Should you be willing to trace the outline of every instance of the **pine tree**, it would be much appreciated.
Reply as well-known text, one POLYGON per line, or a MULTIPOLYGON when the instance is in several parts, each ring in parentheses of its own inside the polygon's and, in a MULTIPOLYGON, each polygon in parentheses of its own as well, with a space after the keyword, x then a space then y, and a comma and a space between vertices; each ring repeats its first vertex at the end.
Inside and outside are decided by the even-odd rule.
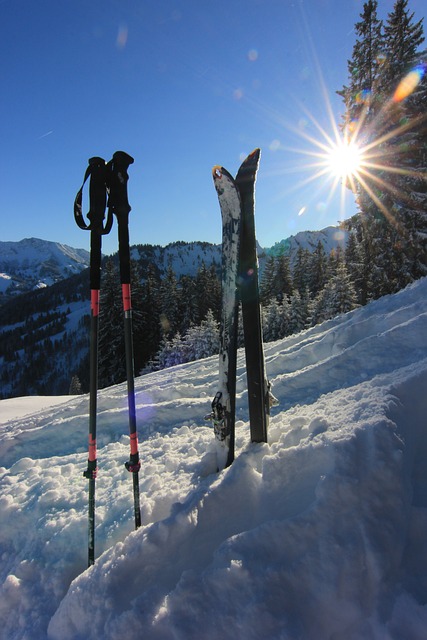
POLYGON ((269 304, 265 307, 263 315, 263 330, 264 340, 267 342, 275 341, 281 337, 281 323, 280 304, 276 299, 272 299, 269 304))
POLYGON ((187 361, 193 361, 213 355, 219 351, 219 324, 215 319, 211 310, 208 310, 206 317, 197 327, 191 327, 184 338, 187 357, 187 361))
POLYGON ((290 316, 289 325, 292 333, 296 333, 302 331, 306 326, 307 321, 309 316, 308 303, 308 299, 300 295, 299 291, 295 291, 290 300, 291 309, 290 307, 290 316))
POLYGON ((198 315, 197 288, 195 279, 190 276, 184 276, 180 277, 178 293, 179 291, 179 331, 182 335, 186 333, 190 326, 197 323, 198 315))
POLYGON ((422 21, 414 22, 414 15, 407 11, 408 0, 397 0, 383 28, 376 16, 377 3, 373 1, 365 3, 361 22, 356 25, 356 33, 360 38, 354 47, 352 60, 348 64, 351 83, 340 92, 346 104, 346 127, 365 150, 368 169, 356 179, 357 202, 362 215, 354 217, 346 226, 353 231, 360 245, 359 255, 365 263, 362 284, 360 268, 357 275, 360 302, 365 303, 368 299, 396 291, 411 280, 427 273, 427 206, 425 176, 426 161, 425 80, 425 68, 418 67, 419 57, 418 49, 423 40, 422 21), (362 87, 356 83, 362 78, 371 95, 362 108, 358 103, 356 90, 362 87))
POLYGON ((78 395, 82 394, 82 389, 80 381, 78 376, 77 375, 73 375, 70 384, 69 391, 69 395, 78 395))
POLYGON ((287 296, 291 295, 293 290, 290 269, 290 258, 283 254, 276 258, 276 266, 274 294, 275 294, 277 300, 281 301, 287 296))
POLYGON ((141 308, 143 327, 143 333, 144 339, 142 344, 143 354, 143 362, 148 362, 155 355, 158 350, 162 336, 160 317, 161 313, 160 296, 160 282, 154 266, 151 263, 148 267, 145 281, 142 286, 142 295, 141 308))
POLYGON ((357 305, 355 288, 354 288, 346 267, 344 263, 341 263, 338 268, 336 275, 331 278, 325 288, 325 295, 327 298, 327 305, 331 318, 338 314, 346 313, 354 309, 357 305))
POLYGON ((416 60, 418 51, 420 46, 424 41, 422 19, 414 24, 414 13, 409 14, 408 5, 408 0, 396 0, 392 11, 388 15, 386 23, 384 27, 384 43, 383 52, 386 57, 386 62, 383 66, 381 77, 381 85, 387 91, 394 90, 407 73, 410 72, 416 60))
POLYGON ((297 251, 295 262, 293 270, 293 291, 297 290, 301 295, 301 292, 305 291, 309 284, 308 270, 308 266, 310 259, 310 254, 308 250, 304 249, 300 246, 297 251))
POLYGON ((383 78, 384 90, 388 89, 390 96, 386 128, 388 135, 385 152, 387 169, 384 175, 388 193, 388 202, 396 231, 393 237, 393 246, 401 255, 394 258, 399 267, 399 273, 396 278, 404 284, 427 273, 427 200, 425 174, 426 169, 427 127, 425 115, 426 93, 425 65, 420 64, 422 55, 417 51, 424 40, 422 21, 414 22, 414 13, 410 14, 407 0, 396 0, 393 10, 388 16, 384 31, 384 37, 387 60, 383 78))
POLYGON ((383 59, 382 54, 382 21, 378 19, 377 12, 378 4, 377 0, 368 0, 363 6, 363 12, 360 16, 362 20, 355 24, 356 42, 353 48, 352 57, 348 62, 349 84, 337 93, 343 97, 346 109, 345 128, 346 136, 351 137, 357 133, 358 140, 362 136, 364 144, 370 139, 366 129, 379 107, 381 102, 377 92, 377 81, 383 59), (361 131, 363 126, 363 136, 361 131))
POLYGON ((308 271, 309 275, 308 286, 312 296, 316 296, 324 287, 327 281, 328 275, 328 260, 323 245, 319 239, 315 251, 311 254, 308 271))
POLYGON ((209 310, 211 310, 215 318, 219 317, 221 294, 221 286, 216 271, 215 265, 212 265, 208 270, 204 263, 202 265, 198 271, 196 278, 197 306, 198 312, 197 323, 199 324, 206 316, 209 310))
POLYGON ((102 273, 102 282, 100 298, 98 368, 99 387, 101 388, 121 382, 126 379, 125 345, 124 340, 122 303, 120 281, 117 267, 113 260, 108 259, 102 273))
POLYGON ((134 374, 138 376, 142 368, 146 361, 145 359, 146 347, 145 343, 146 339, 145 333, 144 314, 144 288, 142 284, 142 276, 138 261, 132 259, 130 263, 131 275, 132 318, 133 347, 134 355, 134 374))
POLYGON ((167 337, 173 336, 177 331, 179 323, 179 297, 177 287, 177 278, 170 264, 160 285, 159 296, 161 316, 161 321, 163 332, 167 337))
POLYGON ((274 295, 275 287, 275 278, 276 266, 275 257, 271 255, 267 259, 262 275, 260 285, 260 297, 261 303, 267 306, 269 302, 273 299, 274 295))

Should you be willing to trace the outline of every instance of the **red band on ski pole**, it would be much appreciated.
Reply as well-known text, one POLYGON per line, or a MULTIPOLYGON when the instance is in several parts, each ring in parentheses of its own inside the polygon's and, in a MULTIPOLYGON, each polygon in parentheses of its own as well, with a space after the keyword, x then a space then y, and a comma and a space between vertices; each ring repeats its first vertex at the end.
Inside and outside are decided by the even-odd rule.
POLYGON ((123 308, 124 312, 130 311, 131 309, 131 293, 130 284, 126 283, 122 284, 122 290, 123 308))
POLYGON ((96 461, 96 457, 97 453, 96 448, 96 439, 93 439, 91 435, 89 435, 89 439, 88 456, 89 461, 92 462, 96 461))
POLYGON ((138 453, 138 439, 136 431, 135 433, 130 433, 130 449, 131 455, 137 455, 138 453))
POLYGON ((100 291, 96 289, 92 289, 91 292, 91 312, 93 317, 97 317, 99 315, 100 297, 100 291))

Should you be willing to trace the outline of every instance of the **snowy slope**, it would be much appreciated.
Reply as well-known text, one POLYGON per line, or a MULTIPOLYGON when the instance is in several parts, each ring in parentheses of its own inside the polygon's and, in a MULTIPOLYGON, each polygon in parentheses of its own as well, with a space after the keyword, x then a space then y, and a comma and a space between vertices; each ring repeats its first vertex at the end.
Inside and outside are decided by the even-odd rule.
POLYGON ((243 354, 238 359, 236 460, 228 470, 216 475, 211 427, 202 421, 216 390, 217 358, 212 358, 144 376, 135 381, 142 467, 140 476, 143 528, 133 533, 131 478, 122 465, 128 458, 126 390, 123 384, 99 393, 96 565, 87 571, 87 483, 85 479, 88 397, 60 398, 28 415, 28 399, 0 401, 0 413, 8 412, 0 428, 0 637, 7 639, 102 639, 199 640, 223 639, 332 640, 426 640, 427 619, 427 282, 425 278, 395 295, 266 347, 267 369, 280 405, 273 409, 268 444, 250 445, 243 354), (15 405, 16 419, 10 417, 15 405))

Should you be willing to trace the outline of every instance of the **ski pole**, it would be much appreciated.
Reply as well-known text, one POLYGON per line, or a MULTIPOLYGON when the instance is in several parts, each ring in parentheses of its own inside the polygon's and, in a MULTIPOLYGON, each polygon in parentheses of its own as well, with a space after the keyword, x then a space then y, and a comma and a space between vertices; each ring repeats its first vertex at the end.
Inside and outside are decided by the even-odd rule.
POLYGON ((74 214, 76 222, 81 229, 90 230, 90 279, 91 301, 90 342, 90 385, 88 466, 83 475, 89 480, 88 525, 88 566, 94 565, 95 556, 95 482, 97 474, 97 461, 96 438, 98 374, 98 342, 99 308, 101 268, 101 236, 109 232, 112 224, 112 217, 109 213, 105 227, 104 222, 106 203, 106 165, 104 159, 98 157, 90 158, 82 187, 77 194, 74 205, 74 214), (82 193, 84 184, 90 175, 89 198, 89 212, 87 216, 90 222, 86 225, 82 213, 82 193))
POLYGON ((135 160, 125 152, 116 151, 107 166, 108 173, 109 195, 108 207, 110 211, 116 215, 118 223, 119 255, 124 321, 126 367, 130 441, 130 460, 124 464, 128 471, 132 473, 134 502, 135 530, 141 525, 139 482, 139 475, 140 465, 136 424, 136 415, 134 381, 134 367, 132 321, 129 233, 128 219, 131 208, 128 201, 127 186, 128 178, 127 169, 135 160))

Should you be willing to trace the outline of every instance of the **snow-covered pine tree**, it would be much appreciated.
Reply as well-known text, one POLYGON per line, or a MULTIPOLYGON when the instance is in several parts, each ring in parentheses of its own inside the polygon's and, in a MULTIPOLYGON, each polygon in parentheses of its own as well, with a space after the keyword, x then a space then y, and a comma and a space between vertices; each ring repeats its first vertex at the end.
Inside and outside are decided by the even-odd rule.
POLYGON ((309 315, 308 299, 300 294, 299 291, 295 291, 290 300, 290 315, 289 326, 292 334, 302 331, 306 326, 309 315))
POLYGON ((184 338, 187 361, 193 361, 213 355, 219 351, 219 324, 214 317, 213 312, 209 309, 204 320, 198 326, 190 328, 184 338))
POLYGON ((267 258, 263 272, 260 284, 260 300, 263 305, 267 306, 274 296, 275 278, 276 266, 275 257, 271 255, 267 258))
POLYGON ((338 93, 344 98, 346 109, 345 131, 348 136, 356 135, 357 142, 361 147, 368 145, 369 170, 363 173, 363 179, 356 181, 356 193, 361 215, 352 218, 346 227, 354 230, 361 246, 366 278, 359 297, 363 304, 370 298, 395 291, 412 279, 426 272, 427 231, 425 172, 426 156, 425 97, 425 67, 417 69, 417 50, 423 39, 421 21, 415 23, 407 8, 408 0, 397 0, 384 28, 377 17, 377 2, 373 0, 365 3, 361 21, 355 27, 358 38, 353 50, 353 56, 348 65, 350 83, 338 93), (406 87, 408 72, 418 76, 410 90, 398 90, 401 86, 406 87))
POLYGON ((346 313, 357 307, 357 303, 356 292, 344 262, 338 266, 336 274, 328 281, 323 292, 324 300, 324 311, 326 315, 325 319, 330 318, 342 313, 346 313))
POLYGON ((289 256, 282 254, 276 258, 275 284, 274 292, 277 300, 281 301, 287 296, 291 295, 293 290, 289 256))
POLYGON ((323 245, 320 240, 319 240, 313 253, 311 254, 308 265, 308 285, 311 295, 314 297, 323 289, 326 284, 328 277, 328 259, 323 245))
POLYGON ((170 340, 164 336, 159 349, 155 356, 149 362, 144 369, 144 373, 159 370, 179 364, 205 358, 218 353, 219 347, 219 324, 215 319, 211 310, 209 310, 206 317, 199 325, 190 327, 186 334, 182 338, 179 332, 170 340))
POLYGON ((399 234, 393 238, 395 251, 402 254, 394 260, 400 265, 397 277, 403 286, 413 279, 427 274, 427 191, 425 177, 427 161, 427 126, 425 109, 427 94, 427 83, 425 61, 426 51, 420 52, 419 48, 424 41, 422 20, 414 21, 414 14, 408 10, 408 0, 396 0, 393 9, 389 14, 384 29, 384 47, 387 57, 382 80, 384 91, 389 93, 389 107, 387 111, 387 121, 384 126, 389 137, 386 142, 386 166, 391 168, 386 172, 385 179, 390 194, 392 220, 396 221, 395 227, 399 234))
POLYGON ((263 336, 265 341, 269 342, 277 340, 281 337, 281 321, 280 304, 274 297, 263 310, 263 336))
POLYGON ((292 277, 293 287, 293 291, 297 290, 300 294, 305 291, 309 284, 308 269, 310 258, 310 252, 300 246, 297 251, 292 277))

